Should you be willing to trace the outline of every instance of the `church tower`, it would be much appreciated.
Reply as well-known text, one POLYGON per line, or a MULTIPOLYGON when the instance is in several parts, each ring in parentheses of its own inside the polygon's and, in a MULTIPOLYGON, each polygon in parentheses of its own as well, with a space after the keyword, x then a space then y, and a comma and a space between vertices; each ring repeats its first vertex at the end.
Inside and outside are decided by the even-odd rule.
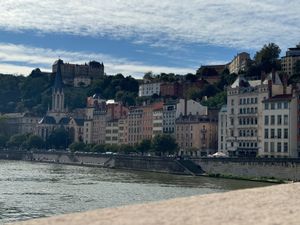
POLYGON ((65 98, 63 88, 63 84, 61 70, 61 64, 63 63, 61 59, 60 58, 57 62, 57 70, 55 78, 55 80, 52 92, 52 104, 51 111, 54 112, 58 113, 61 112, 65 112, 65 106, 64 102, 65 98))

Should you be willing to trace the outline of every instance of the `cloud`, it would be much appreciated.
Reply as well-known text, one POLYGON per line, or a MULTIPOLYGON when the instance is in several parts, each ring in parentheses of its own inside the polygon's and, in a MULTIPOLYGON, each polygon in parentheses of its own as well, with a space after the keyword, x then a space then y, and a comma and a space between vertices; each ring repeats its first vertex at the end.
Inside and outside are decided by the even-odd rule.
POLYGON ((256 49, 271 41, 276 43, 284 48, 299 42, 300 27, 299 23, 300 17, 299 12, 300 4, 299 0, 216 0, 212 1, 202 0, 191 0, 187 1, 177 0, 166 0, 162 1, 152 0, 128 0, 124 1, 118 0, 77 0, 67 1, 53 0, 42 1, 34 0, 1 0, 0 11, 1 9, 0 25, 1 29, 18 31, 31 30, 48 33, 48 32, 67 33, 92 36, 107 36, 117 38, 130 38, 135 43, 148 43, 154 47, 164 47, 172 45, 178 48, 186 43, 200 43, 248 49, 256 49))
POLYGON ((63 59, 66 62, 81 64, 93 60, 103 60, 105 64, 105 72, 108 74, 114 74, 121 73, 125 75, 132 75, 136 77, 141 77, 146 72, 151 71, 154 73, 159 73, 163 72, 170 73, 185 74, 190 72, 194 72, 196 68, 165 67, 153 65, 148 65, 135 61, 130 61, 125 58, 116 58, 112 56, 104 54, 89 52, 74 52, 56 49, 37 48, 35 47, 5 43, 0 43, 0 63, 0 72, 4 73, 21 74, 28 75, 34 68, 38 67, 45 71, 50 71, 52 63, 59 57, 63 59))

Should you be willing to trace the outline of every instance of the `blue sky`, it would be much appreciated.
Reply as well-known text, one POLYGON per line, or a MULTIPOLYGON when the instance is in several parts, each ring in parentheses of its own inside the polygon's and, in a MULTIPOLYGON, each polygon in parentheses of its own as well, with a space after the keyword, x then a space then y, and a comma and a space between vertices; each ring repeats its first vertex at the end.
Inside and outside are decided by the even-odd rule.
POLYGON ((247 51, 252 55, 265 44, 271 42, 277 43, 284 53, 286 48, 295 46, 300 40, 300 2, 296 0, 267 0, 263 1, 253 0, 216 0, 212 1, 200 0, 166 0, 162 1, 152 0, 74 0, 70 1, 52 0, 43 1, 35 0, 1 0, 0 35, 0 73, 27 74, 33 69, 37 67, 50 72, 52 63, 60 56, 65 62, 78 63, 83 63, 91 60, 104 61, 106 73, 111 74, 121 73, 138 77, 149 71, 156 73, 165 72, 171 72, 182 74, 195 71, 200 65, 225 63, 230 61, 238 52, 247 51))

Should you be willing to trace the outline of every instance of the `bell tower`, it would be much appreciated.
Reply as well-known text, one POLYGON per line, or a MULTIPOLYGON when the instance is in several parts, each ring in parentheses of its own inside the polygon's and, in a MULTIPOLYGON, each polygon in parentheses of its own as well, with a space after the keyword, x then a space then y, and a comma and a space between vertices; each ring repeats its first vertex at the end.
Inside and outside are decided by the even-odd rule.
POLYGON ((57 62, 57 71, 56 73, 54 85, 52 91, 52 104, 51 111, 54 112, 65 112, 65 104, 64 102, 65 98, 63 88, 63 84, 61 70, 61 66, 63 62, 60 58, 57 62))

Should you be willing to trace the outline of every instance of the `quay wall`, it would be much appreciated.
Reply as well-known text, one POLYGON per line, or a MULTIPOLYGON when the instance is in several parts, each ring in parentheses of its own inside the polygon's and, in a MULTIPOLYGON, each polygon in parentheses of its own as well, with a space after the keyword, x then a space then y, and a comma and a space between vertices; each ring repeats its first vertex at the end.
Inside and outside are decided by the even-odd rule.
POLYGON ((246 159, 240 158, 193 158, 192 161, 198 165, 209 175, 228 177, 242 178, 247 179, 259 179, 263 180, 268 179, 299 181, 300 181, 300 159, 287 159, 271 158, 267 159, 261 158, 246 159))
POLYGON ((36 162, 56 163, 74 165, 92 166, 99 167, 144 171, 166 173, 189 175, 198 175, 202 173, 196 173, 190 165, 191 163, 203 170, 206 175, 221 177, 246 179, 255 180, 269 180, 267 179, 283 180, 300 181, 300 159, 287 159, 271 158, 267 159, 261 158, 246 159, 238 158, 193 158, 184 161, 189 162, 189 164, 181 162, 185 160, 177 160, 173 158, 154 157, 144 156, 113 155, 80 153, 58 152, 34 152, 12 151, 0 151, 0 159, 21 160, 36 162))
POLYGON ((83 153, 57 152, 13 152, 7 151, 0 154, 0 159, 20 160, 36 162, 55 163, 60 164, 75 165, 90 166, 112 168, 119 169, 136 170, 154 172, 165 173, 182 174, 182 175, 191 173, 175 160, 172 158, 155 157, 147 156, 138 156, 116 155, 97 154, 83 153))

